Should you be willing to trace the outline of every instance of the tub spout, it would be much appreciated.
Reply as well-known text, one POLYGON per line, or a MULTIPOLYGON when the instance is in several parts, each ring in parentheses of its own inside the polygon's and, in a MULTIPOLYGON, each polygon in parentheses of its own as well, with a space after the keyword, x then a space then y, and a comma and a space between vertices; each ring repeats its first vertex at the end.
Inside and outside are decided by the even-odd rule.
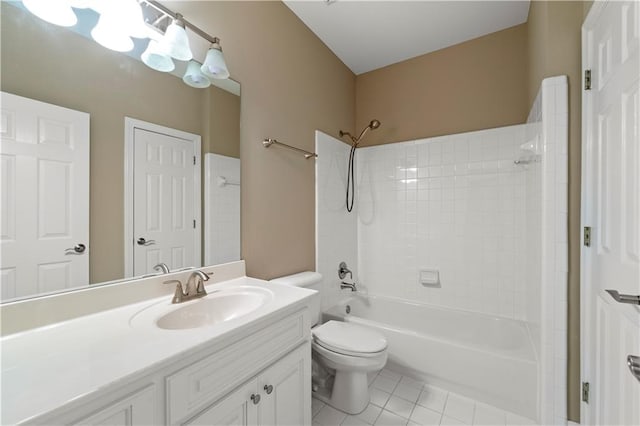
POLYGON ((350 289, 353 293, 353 291, 357 291, 356 285, 355 281, 354 283, 349 283, 342 281, 340 285, 340 288, 343 289, 350 289))

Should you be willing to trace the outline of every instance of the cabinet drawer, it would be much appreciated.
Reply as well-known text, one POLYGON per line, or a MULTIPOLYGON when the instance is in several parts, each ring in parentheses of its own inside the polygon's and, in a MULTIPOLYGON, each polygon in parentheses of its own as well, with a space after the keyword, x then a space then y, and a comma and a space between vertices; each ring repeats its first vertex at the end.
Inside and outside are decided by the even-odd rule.
POLYGON ((308 311, 302 310, 271 325, 267 326, 176 373, 166 378, 167 418, 170 424, 175 424, 226 394, 239 384, 255 375, 258 371, 298 344, 309 330, 308 311))

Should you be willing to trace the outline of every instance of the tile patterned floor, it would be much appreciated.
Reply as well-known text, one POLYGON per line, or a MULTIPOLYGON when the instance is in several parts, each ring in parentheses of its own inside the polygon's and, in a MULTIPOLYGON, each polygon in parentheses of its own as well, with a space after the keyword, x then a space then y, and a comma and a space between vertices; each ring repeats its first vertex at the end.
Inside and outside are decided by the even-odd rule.
POLYGON ((313 426, 357 426, 376 425, 393 426, 408 425, 412 426, 421 425, 487 425, 496 426, 535 425, 534 421, 434 386, 428 385, 406 376, 384 369, 375 378, 370 386, 370 403, 364 411, 357 415, 349 415, 333 408, 314 398, 312 404, 313 426))

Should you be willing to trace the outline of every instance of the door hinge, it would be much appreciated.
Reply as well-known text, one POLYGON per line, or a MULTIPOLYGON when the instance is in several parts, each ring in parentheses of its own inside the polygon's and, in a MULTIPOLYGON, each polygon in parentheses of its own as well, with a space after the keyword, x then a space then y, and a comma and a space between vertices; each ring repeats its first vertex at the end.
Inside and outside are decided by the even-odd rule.
POLYGON ((194 218, 193 223, 193 227, 195 230, 196 226, 196 221, 194 218))
POLYGON ((587 247, 590 247, 591 245, 591 227, 587 226, 583 228, 583 245, 587 247))
POLYGON ((589 389, 590 385, 589 382, 582 382, 582 401, 586 403, 589 403, 589 389))
POLYGON ((591 90, 591 71, 592 70, 588 69, 584 71, 584 90, 591 90))
POLYGON ((193 165, 196 165, 196 156, 193 156, 193 165))

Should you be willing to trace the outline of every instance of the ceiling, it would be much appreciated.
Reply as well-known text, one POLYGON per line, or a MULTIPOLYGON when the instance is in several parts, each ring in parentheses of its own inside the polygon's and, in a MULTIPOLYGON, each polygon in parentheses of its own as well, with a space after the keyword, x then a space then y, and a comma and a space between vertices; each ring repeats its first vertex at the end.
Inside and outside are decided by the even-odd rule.
POLYGON ((356 74, 360 74, 453 45, 526 22, 529 9, 529 1, 399 1, 317 0, 296 1, 286 0, 285 4, 356 74))

